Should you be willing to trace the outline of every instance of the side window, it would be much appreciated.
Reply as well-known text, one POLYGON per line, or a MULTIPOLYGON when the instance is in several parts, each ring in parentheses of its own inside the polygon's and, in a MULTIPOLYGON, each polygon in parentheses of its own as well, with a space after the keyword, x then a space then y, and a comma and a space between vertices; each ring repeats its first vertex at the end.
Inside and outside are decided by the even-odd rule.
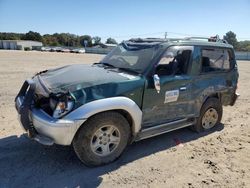
POLYGON ((175 46, 173 46, 168 48, 161 58, 156 68, 156 73, 159 75, 180 75, 187 74, 187 71, 189 62, 192 52, 193 47, 175 46))
POLYGON ((202 52, 202 63, 201 72, 209 72, 222 71, 226 71, 230 69, 230 64, 231 58, 229 53, 228 50, 220 49, 203 49, 202 52))

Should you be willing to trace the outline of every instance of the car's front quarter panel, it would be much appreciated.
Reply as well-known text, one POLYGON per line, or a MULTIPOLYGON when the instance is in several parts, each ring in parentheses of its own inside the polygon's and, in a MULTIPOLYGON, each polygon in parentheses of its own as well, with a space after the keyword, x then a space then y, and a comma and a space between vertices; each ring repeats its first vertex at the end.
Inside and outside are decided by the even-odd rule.
POLYGON ((132 119, 132 134, 135 135, 139 132, 141 128, 142 112, 138 105, 132 100, 126 97, 110 97, 112 98, 107 98, 93 101, 81 106, 64 117, 63 119, 68 120, 85 120, 99 113, 107 111, 119 110, 123 110, 129 114, 132 119))

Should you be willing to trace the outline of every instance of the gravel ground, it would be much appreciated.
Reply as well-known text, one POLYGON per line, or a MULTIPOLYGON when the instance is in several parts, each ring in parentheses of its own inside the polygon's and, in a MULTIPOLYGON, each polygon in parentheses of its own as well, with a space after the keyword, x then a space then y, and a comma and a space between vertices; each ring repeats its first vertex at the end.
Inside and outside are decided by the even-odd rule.
POLYGON ((22 84, 25 79, 31 77, 34 73, 45 69, 57 67, 69 64, 86 63, 91 63, 99 61, 103 56, 99 55, 85 54, 44 53, 38 52, 5 51, 0 51, 0 188, 19 187, 133 187, 244 187, 250 187, 250 131, 249 127, 250 121, 250 61, 238 61, 240 76, 238 91, 241 95, 234 107, 224 107, 224 113, 221 125, 209 132, 203 133, 194 133, 186 128, 135 143, 129 146, 121 157, 112 164, 95 168, 89 168, 81 164, 70 147, 55 146, 49 147, 41 145, 28 139, 23 135, 23 131, 17 120, 17 114, 14 107, 14 99, 22 84))

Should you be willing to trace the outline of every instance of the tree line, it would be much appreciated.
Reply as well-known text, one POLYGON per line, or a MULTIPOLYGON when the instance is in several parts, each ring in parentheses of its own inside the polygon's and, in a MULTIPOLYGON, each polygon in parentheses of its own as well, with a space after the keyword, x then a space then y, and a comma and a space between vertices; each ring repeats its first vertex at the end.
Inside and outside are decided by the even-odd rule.
POLYGON ((230 45, 234 46, 235 50, 240 51, 250 51, 250 41, 248 40, 242 41, 238 41, 235 33, 231 31, 228 32, 224 35, 223 39, 227 40, 229 44, 232 44, 230 45))
MULTIPOLYGON (((86 43, 86 47, 91 47, 97 45, 102 44, 101 39, 101 37, 97 36, 92 37, 89 35, 83 35, 81 36, 73 34, 67 33, 58 33, 41 35, 40 33, 32 31, 30 31, 26 33, 16 33, 4 32, 0 32, 0 40, 29 40, 38 41, 42 42, 45 46, 61 46, 80 47, 84 47, 86 43)), ((250 42, 249 40, 243 41, 238 41, 235 33, 231 31, 228 31, 223 37, 224 39, 228 41, 229 44, 233 45, 236 50, 241 51, 250 51, 250 42)), ((107 44, 117 44, 116 40, 112 38, 108 38, 106 41, 107 44)))
MULTIPOLYGON (((32 31, 30 31, 26 33, 16 33, 4 32, 0 32, 0 40, 29 40, 42 42, 44 46, 60 46, 81 47, 86 47, 84 46, 90 47, 101 44, 101 38, 97 36, 92 37, 89 35, 83 35, 81 36, 73 34, 67 33, 58 33, 41 35, 40 33, 32 31)), ((106 41, 107 44, 117 44, 116 40, 112 38, 108 38, 106 41)))

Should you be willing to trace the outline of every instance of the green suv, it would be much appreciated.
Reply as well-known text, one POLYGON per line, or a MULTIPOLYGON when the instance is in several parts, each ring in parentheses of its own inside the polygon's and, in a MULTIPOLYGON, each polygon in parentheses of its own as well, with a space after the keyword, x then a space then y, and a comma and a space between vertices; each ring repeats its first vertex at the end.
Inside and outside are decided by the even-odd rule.
POLYGON ((36 74, 33 78, 25 81, 15 100, 15 104, 19 115, 20 122, 30 138, 46 145, 58 144, 63 145, 73 145, 76 154, 83 163, 90 166, 97 166, 111 162, 118 158, 129 143, 140 140, 185 127, 190 127, 197 132, 205 131, 214 127, 220 123, 222 116, 222 105, 233 105, 238 97, 237 90, 238 72, 233 47, 215 36, 214 38, 157 39, 153 38, 143 39, 132 39, 121 43, 99 62, 91 65, 71 65, 51 70, 46 70, 36 74))

